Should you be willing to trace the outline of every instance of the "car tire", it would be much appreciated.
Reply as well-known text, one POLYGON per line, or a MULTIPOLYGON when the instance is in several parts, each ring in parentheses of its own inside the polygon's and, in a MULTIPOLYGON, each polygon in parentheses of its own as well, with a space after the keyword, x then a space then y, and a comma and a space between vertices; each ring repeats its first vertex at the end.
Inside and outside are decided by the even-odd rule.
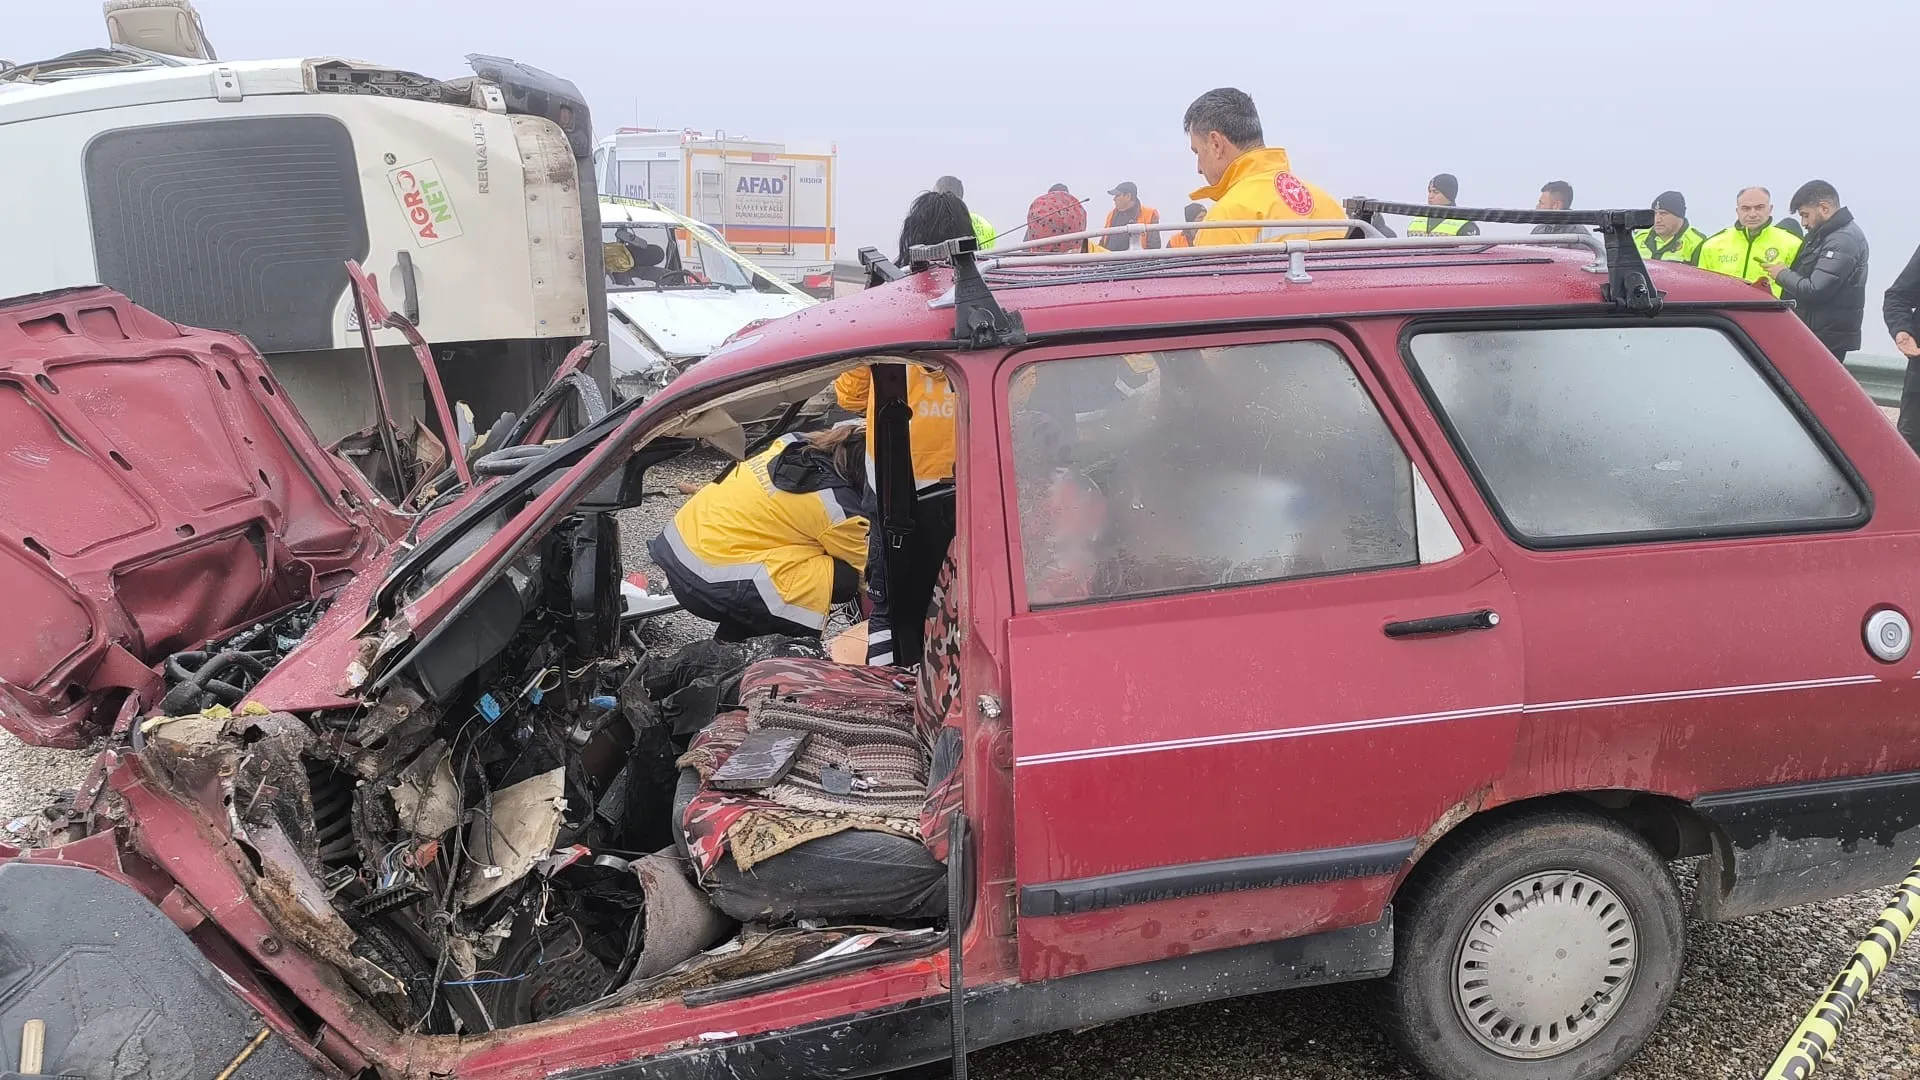
POLYGON ((1636 833, 1604 817, 1569 809, 1541 809, 1480 826, 1469 825, 1420 862, 1396 897, 1395 971, 1385 985, 1387 1032, 1401 1052, 1437 1080, 1594 1080, 1611 1075, 1636 1055, 1666 1011, 1683 963, 1685 927, 1678 888, 1661 857, 1636 833))

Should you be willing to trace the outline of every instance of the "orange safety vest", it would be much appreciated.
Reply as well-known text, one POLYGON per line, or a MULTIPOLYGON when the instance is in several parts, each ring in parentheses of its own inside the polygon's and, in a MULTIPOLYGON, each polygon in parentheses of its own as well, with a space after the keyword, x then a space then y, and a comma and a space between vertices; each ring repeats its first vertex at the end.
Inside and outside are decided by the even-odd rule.
MULTIPOLYGON (((1140 203, 1138 216, 1132 224, 1149 225, 1158 224, 1160 220, 1157 210, 1140 203)), ((1111 229, 1114 225, 1114 214, 1118 211, 1110 209, 1105 220, 1103 227, 1111 229)), ((1146 248, 1146 236, 1129 236, 1130 239, 1140 241, 1140 248, 1146 248)), ((1108 250, 1103 242, 1098 242, 1098 250, 1108 250)), ((1099 241, 1104 241, 1106 237, 1102 237, 1099 241)), ((1152 234, 1158 237, 1163 234, 1152 234)))
POLYGON ((1170 248, 1182 248, 1193 247, 1192 243, 1188 238, 1186 232, 1182 231, 1173 235, 1167 246, 1170 248))

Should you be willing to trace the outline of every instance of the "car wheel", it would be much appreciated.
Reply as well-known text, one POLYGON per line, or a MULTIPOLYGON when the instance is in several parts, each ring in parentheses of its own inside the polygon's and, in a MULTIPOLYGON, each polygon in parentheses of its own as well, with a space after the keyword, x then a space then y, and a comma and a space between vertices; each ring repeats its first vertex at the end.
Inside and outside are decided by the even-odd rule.
POLYGON ((1463 832, 1423 859, 1396 898, 1396 968, 1386 987, 1388 1032, 1405 1055, 1440 1080, 1587 1080, 1611 1075, 1636 1055, 1666 1010, 1682 965, 1685 929, 1679 893, 1665 863, 1639 835, 1607 819, 1570 810, 1541 810, 1463 832))

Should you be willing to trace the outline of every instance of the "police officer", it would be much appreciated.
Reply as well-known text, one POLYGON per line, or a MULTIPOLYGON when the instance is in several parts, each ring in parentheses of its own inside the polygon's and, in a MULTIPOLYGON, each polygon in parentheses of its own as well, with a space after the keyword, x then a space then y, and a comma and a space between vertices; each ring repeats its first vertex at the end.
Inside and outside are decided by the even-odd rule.
POLYGON ((1636 243, 1644 259, 1697 264, 1697 254, 1707 238, 1688 223, 1685 197, 1677 191, 1666 191, 1654 200, 1655 219, 1651 229, 1638 231, 1635 235, 1636 243))
POLYGON ((1766 280, 1774 296, 1781 296, 1781 287, 1769 278, 1765 267, 1770 264, 1791 264, 1801 247, 1802 239, 1773 224, 1770 192, 1765 187, 1753 186, 1740 190, 1736 200, 1736 223, 1708 238, 1696 252, 1696 266, 1753 283, 1766 280))
MULTIPOLYGON (((1479 235, 1478 223, 1454 218, 1448 218, 1430 215, 1413 218, 1407 228, 1407 236, 1438 235, 1479 235)), ((1459 184, 1454 174, 1442 173, 1431 178, 1427 192, 1427 205, 1438 207, 1450 207, 1456 205, 1459 184)))

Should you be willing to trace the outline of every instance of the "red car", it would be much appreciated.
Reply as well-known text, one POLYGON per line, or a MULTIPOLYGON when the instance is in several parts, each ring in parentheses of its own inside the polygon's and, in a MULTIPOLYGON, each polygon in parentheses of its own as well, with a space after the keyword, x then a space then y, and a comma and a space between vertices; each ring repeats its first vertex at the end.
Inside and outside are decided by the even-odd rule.
MULTIPOLYGON (((1908 623, 1920 599, 1920 462, 1786 305, 1737 281, 1633 255, 1634 213, 1598 212, 1598 237, 1385 238, 1363 223, 1347 241, 1099 255, 971 255, 761 327, 545 453, 515 447, 427 488, 425 512, 404 515, 313 441, 253 350, 236 336, 174 327, 105 289, 19 300, 0 308, 0 589, 17 615, 0 651, 0 722, 32 743, 108 745, 45 849, 0 851, 0 1046, 13 1066, 27 1020, 44 1020, 44 1072, 96 1076, 135 1047, 181 1076, 240 1075, 535 1078, 861 1076, 948 1060, 952 1052, 1232 995, 1383 976, 1381 1022, 1422 1070, 1441 1078, 1602 1077, 1632 1058, 1665 1010, 1683 960, 1684 918, 1669 861, 1705 855, 1696 902, 1712 920, 1808 902, 1890 882, 1920 855, 1920 665, 1908 623), (705 445, 748 456, 741 422, 812 396, 850 367, 875 365, 877 473, 908 453, 901 364, 938 366, 957 390, 957 521, 912 668, 842 667, 799 639, 650 653, 622 622, 619 512, 641 501, 647 468, 705 445)), ((903 554, 922 542, 890 481, 874 516, 903 554)))

